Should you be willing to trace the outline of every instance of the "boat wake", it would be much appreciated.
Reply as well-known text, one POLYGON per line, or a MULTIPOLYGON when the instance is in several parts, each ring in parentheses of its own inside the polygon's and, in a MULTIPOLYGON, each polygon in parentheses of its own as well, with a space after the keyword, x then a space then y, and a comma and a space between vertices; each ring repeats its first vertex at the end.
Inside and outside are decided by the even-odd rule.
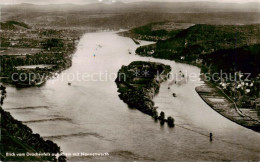
POLYGON ((62 135, 48 136, 42 137, 45 139, 58 139, 70 137, 74 137, 89 136, 94 136, 94 137, 103 139, 104 137, 96 133, 90 133, 92 132, 88 133, 81 132, 79 133, 70 134, 66 135, 62 135))
POLYGON ((23 107, 9 108, 4 108, 7 110, 19 110, 32 109, 38 109, 42 108, 46 109, 50 108, 47 106, 33 106, 29 107, 23 107))
POLYGON ((24 123, 35 123, 39 122, 54 121, 66 121, 71 122, 72 120, 68 118, 60 117, 56 118, 46 119, 35 120, 25 121, 21 121, 24 123))

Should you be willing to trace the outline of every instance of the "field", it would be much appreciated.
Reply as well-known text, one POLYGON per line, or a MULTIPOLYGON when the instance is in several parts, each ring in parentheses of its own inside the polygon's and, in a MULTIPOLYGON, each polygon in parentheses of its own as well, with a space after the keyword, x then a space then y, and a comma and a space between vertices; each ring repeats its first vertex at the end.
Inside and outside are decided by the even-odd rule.
POLYGON ((36 48, 8 48, 4 49, 1 49, 0 51, 0 55, 25 55, 29 54, 30 55, 35 54, 41 51, 42 51, 42 49, 36 48))

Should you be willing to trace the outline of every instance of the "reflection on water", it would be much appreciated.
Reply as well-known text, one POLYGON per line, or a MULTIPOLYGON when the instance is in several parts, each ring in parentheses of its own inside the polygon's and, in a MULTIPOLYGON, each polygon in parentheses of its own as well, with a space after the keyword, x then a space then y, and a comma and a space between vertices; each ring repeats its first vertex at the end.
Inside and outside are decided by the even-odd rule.
MULTIPOLYGON (((260 159, 260 134, 240 126, 228 120, 217 113, 207 106, 196 93, 194 88, 199 85, 203 84, 199 79, 192 81, 189 79, 174 81, 168 81, 163 83, 160 89, 160 93, 154 99, 155 105, 159 107, 157 111, 164 111, 167 116, 174 116, 177 125, 172 129, 155 122, 151 117, 136 110, 130 109, 119 99, 116 85, 113 79, 105 81, 96 81, 68 80, 69 78, 61 79, 55 78, 50 80, 43 86, 39 88, 35 87, 23 89, 18 89, 11 87, 7 88, 8 97, 5 101, 4 108, 12 114, 17 119, 23 121, 35 132, 39 133, 47 139, 50 139, 56 142, 64 152, 85 152, 89 153, 98 152, 102 153, 109 152, 111 156, 99 157, 92 157, 91 160, 211 160, 246 160, 250 159, 255 160, 260 159), (211 143, 208 136, 211 131, 213 134, 213 140, 211 143), (71 86, 67 85, 70 81, 71 86), (176 97, 171 96, 175 93, 176 97)), ((73 66, 59 75, 85 73, 90 74, 102 72, 109 74, 115 78, 118 71, 122 65, 128 65, 131 61, 142 60, 160 62, 170 65, 175 73, 186 72, 185 77, 192 73, 199 73, 199 69, 193 66, 177 63, 171 61, 141 57, 133 54, 129 54, 129 51, 134 51, 137 47, 131 39, 119 36, 112 32, 105 33, 94 33, 86 34, 81 40, 73 59, 73 66)), ((74 157, 68 159, 75 160, 84 160, 84 157, 74 157)), ((142 46, 150 42, 141 42, 142 46)))

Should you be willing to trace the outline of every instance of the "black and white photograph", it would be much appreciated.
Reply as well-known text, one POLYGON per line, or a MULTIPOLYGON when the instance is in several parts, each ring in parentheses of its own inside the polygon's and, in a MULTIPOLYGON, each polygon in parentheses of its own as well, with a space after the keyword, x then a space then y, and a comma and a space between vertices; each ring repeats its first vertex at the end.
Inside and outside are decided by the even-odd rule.
POLYGON ((0 161, 44 161, 67 162, 88 161, 93 162, 108 161, 114 162, 139 161, 157 161, 260 161, 260 0, 0 0, 0 141, 0 161))

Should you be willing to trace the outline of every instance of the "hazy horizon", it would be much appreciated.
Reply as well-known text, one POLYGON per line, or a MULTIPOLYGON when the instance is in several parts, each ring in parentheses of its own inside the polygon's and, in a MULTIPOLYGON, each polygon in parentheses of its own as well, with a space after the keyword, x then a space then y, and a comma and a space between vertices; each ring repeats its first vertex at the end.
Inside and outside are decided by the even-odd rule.
POLYGON ((260 0, 72 0, 55 0, 57 1, 49 0, 1 0, 0 4, 17 4, 26 3, 43 5, 50 4, 64 4, 68 3, 75 4, 82 4, 101 3, 108 3, 121 2, 125 3, 138 2, 177 2, 209 2, 228 3, 245 3, 256 2, 260 3, 260 0))

